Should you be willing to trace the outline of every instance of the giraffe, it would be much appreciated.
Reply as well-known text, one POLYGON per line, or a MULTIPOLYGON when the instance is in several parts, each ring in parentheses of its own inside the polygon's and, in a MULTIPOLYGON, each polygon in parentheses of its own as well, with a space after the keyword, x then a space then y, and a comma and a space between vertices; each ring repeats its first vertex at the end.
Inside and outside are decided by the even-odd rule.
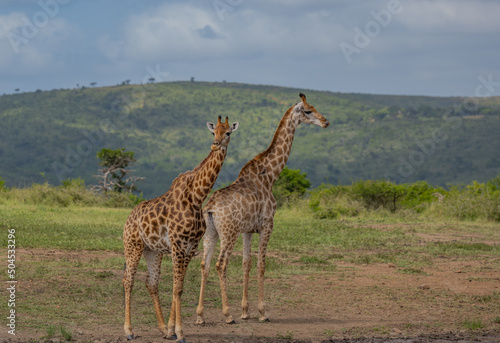
POLYGON ((273 229, 273 222, 276 209, 276 201, 272 193, 272 187, 287 162, 296 129, 301 122, 312 124, 326 128, 330 123, 310 105, 306 101, 306 96, 300 92, 301 101, 288 109, 281 120, 270 145, 265 151, 257 155, 242 168, 237 179, 233 184, 214 193, 204 209, 204 216, 206 221, 207 229, 203 244, 203 258, 201 264, 202 277, 199 303, 197 309, 197 324, 205 324, 203 303, 206 283, 210 268, 210 263, 218 238, 220 238, 220 251, 216 267, 219 276, 222 298, 223 313, 228 324, 235 323, 229 308, 226 285, 226 273, 229 259, 240 232, 243 237, 243 277, 242 319, 249 319, 248 304, 248 296, 249 274, 251 267, 251 242, 253 233, 259 233, 258 261, 257 265, 258 287, 258 309, 260 313, 259 321, 269 321, 264 300, 264 285, 265 257, 268 242, 273 229))
POLYGON ((206 227, 202 212, 202 204, 216 181, 226 155, 231 133, 237 130, 238 122, 229 125, 227 116, 224 124, 219 117, 216 125, 207 121, 207 126, 214 136, 209 155, 194 169, 181 174, 173 181, 169 190, 160 197, 142 202, 133 209, 125 224, 123 237, 126 262, 123 280, 125 299, 125 320, 124 329, 127 339, 134 339, 131 323, 131 293, 138 264, 142 255, 146 258, 147 268, 146 286, 152 298, 159 329, 169 339, 178 339, 178 342, 185 343, 182 327, 181 308, 181 298, 184 279, 187 267, 197 248, 199 242, 205 231, 206 227), (158 288, 161 262, 164 254, 171 254, 174 272, 172 305, 167 328, 165 324, 159 301, 158 288))

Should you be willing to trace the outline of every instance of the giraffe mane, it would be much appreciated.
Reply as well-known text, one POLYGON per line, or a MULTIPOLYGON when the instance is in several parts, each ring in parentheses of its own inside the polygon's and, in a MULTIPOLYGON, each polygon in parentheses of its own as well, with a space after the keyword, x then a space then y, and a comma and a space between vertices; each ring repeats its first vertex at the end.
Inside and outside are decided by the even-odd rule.
POLYGON ((242 175, 246 170, 250 169, 259 165, 261 160, 265 158, 269 153, 272 148, 276 143, 285 125, 285 120, 291 115, 293 108, 297 105, 293 105, 295 106, 290 107, 284 115, 281 120, 275 132, 272 140, 270 144, 266 150, 262 152, 257 155, 251 160, 245 164, 241 170, 239 175, 242 175))

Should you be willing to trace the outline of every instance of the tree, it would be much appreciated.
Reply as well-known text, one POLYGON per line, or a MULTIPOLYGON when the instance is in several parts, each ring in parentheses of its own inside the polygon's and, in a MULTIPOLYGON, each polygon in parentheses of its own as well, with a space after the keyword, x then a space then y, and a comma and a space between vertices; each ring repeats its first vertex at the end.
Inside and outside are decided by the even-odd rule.
POLYGON ((352 186, 352 193, 361 198, 364 202, 366 207, 369 208, 376 209, 380 207, 389 209, 394 213, 397 209, 397 205, 398 201, 407 194, 408 190, 405 184, 399 185, 389 181, 383 180, 362 180, 355 182, 352 186))
POLYGON ((105 192, 110 191, 122 192, 124 190, 128 192, 139 191, 136 186, 136 183, 144 180, 144 177, 135 177, 130 174, 134 171, 127 168, 136 162, 133 151, 125 151, 125 148, 122 148, 114 150, 104 148, 97 153, 97 158, 100 159, 100 164, 103 168, 99 169, 100 175, 94 175, 101 180, 98 185, 93 188, 97 190, 105 192))
POLYGON ((307 190, 311 185, 311 183, 307 178, 307 173, 301 173, 299 169, 290 169, 285 166, 285 167, 278 177, 278 179, 273 186, 273 193, 276 199, 279 207, 281 206, 287 201, 294 197, 300 197, 304 195, 307 190))

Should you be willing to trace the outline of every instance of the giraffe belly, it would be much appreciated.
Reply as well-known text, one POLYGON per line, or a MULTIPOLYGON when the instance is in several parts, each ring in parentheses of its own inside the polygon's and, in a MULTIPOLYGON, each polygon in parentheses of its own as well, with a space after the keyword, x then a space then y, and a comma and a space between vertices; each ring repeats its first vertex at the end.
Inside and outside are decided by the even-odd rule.
POLYGON ((243 233, 259 233, 261 228, 261 224, 257 213, 251 214, 247 212, 245 216, 243 216, 243 220, 239 223, 240 232, 243 233))
POLYGON ((154 251, 160 252, 166 254, 170 254, 171 250, 171 244, 170 240, 168 236, 168 228, 162 226, 161 235, 146 235, 142 234, 141 237, 146 246, 149 250, 154 251))

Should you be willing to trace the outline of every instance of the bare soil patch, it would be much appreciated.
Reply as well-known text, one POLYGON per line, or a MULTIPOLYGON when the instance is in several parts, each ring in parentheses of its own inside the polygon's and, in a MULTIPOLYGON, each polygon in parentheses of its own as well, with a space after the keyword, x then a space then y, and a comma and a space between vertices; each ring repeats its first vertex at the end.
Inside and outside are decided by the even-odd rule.
MULTIPOLYGON (((479 259, 438 258, 431 266, 408 270, 391 264, 377 264, 363 265, 337 261, 335 271, 266 278, 267 296, 271 323, 259 323, 257 319, 256 294, 250 293, 252 319, 245 321, 238 318, 240 297, 230 299, 233 313, 237 319, 237 324, 226 325, 220 308, 206 303, 206 319, 208 324, 201 326, 195 325, 196 316, 194 303, 184 307, 184 331, 187 342, 402 342, 500 342, 500 273, 497 260, 479 259), (465 323, 469 320, 479 320, 483 328, 469 328, 465 323)), ((101 324, 97 320, 90 323, 71 325, 73 342, 125 342, 121 319, 114 324, 101 324)), ((76 252, 37 249, 19 251, 24 263, 57 259, 81 261, 122 256, 118 253, 84 251, 76 252)), ((9 335, 5 327, 0 333, 0 342, 50 341, 63 342, 62 338, 44 339, 44 329, 23 327, 16 336, 9 335)), ((165 342, 155 325, 135 324, 134 329, 138 343, 155 342, 165 342)), ((18 294, 38 287, 37 280, 20 280, 18 294)), ((147 295, 140 303, 154 311, 147 295)), ((22 304, 18 304, 18 321, 23 321, 22 304)), ((121 279, 120 270, 110 270, 114 278, 121 279)), ((164 313, 168 313, 169 303, 163 302, 164 313)), ((199 267, 200 260, 198 256, 192 263, 199 267)), ((142 280, 135 287, 144 287, 142 280)), ((40 298, 47 296, 41 291, 40 298)), ((242 287, 234 284, 230 287, 242 287)))

